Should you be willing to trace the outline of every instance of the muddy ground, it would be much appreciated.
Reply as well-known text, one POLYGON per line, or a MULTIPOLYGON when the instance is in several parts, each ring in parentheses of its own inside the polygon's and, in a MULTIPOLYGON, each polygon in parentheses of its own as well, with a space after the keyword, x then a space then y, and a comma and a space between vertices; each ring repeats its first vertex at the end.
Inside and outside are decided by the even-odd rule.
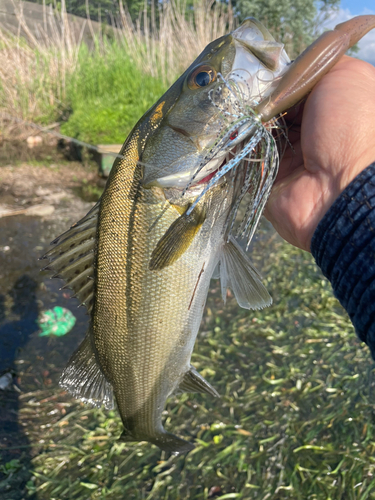
POLYGON ((52 207, 56 212, 53 218, 65 216, 76 213, 80 214, 87 209, 89 193, 88 186, 91 186, 93 198, 98 185, 103 185, 103 180, 100 179, 94 166, 90 165, 85 166, 78 162, 50 163, 35 162, 30 164, 23 162, 15 165, 11 164, 4 166, 0 166, 0 206, 2 210, 9 209, 9 211, 21 210, 34 205, 43 205, 52 207))

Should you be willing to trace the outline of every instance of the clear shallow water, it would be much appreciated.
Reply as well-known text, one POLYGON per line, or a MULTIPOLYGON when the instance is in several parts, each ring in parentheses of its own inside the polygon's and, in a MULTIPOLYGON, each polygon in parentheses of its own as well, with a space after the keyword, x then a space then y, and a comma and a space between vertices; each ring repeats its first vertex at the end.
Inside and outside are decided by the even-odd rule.
MULTIPOLYGON (((37 217, 17 216, 0 218, 0 375, 10 371, 14 377, 13 381, 23 394, 37 390, 58 388, 59 377, 69 358, 84 337, 88 320, 85 307, 78 307, 78 301, 70 296, 71 290, 59 290, 63 283, 60 279, 50 279, 51 272, 40 270, 47 264, 46 260, 38 260, 47 251, 52 240, 67 229, 71 223, 87 213, 83 210, 82 214, 75 214, 75 218, 67 223, 66 218, 52 215, 48 220, 37 217), (41 312, 52 308, 57 305, 69 309, 76 318, 76 324, 65 337, 40 337, 37 321, 41 312)), ((24 437, 18 423, 18 390, 0 391, 0 446, 8 448, 24 443, 24 437)))

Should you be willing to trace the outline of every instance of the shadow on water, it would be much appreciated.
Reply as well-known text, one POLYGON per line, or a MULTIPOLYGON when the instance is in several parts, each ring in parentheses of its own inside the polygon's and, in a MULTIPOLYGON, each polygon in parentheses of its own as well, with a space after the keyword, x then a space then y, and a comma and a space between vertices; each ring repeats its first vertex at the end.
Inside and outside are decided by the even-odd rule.
MULTIPOLYGON (((18 419, 19 405, 19 392, 15 389, 16 385, 10 382, 9 388, 1 391, 0 398, 0 432, 2 475, 0 472, 0 495, 3 500, 10 499, 14 500, 24 497, 24 488, 30 476, 29 468, 31 458, 28 438, 24 433, 18 419)), ((37 282, 27 274, 23 274, 15 282, 8 294, 13 303, 10 314, 19 318, 4 323, 0 328, 0 375, 11 374, 15 377, 17 368, 15 362, 18 352, 28 342, 31 335, 38 330, 37 320, 38 316, 38 307, 36 297, 37 282)), ((5 318, 5 296, 0 294, 0 321, 3 322, 5 318)))

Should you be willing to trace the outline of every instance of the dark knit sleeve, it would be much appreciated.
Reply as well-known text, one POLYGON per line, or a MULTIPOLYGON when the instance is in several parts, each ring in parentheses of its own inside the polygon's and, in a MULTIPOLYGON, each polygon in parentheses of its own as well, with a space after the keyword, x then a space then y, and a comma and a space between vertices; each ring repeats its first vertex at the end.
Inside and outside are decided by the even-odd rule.
POLYGON ((360 339, 368 344, 375 360, 375 162, 356 177, 333 204, 319 224, 313 236, 311 250, 316 262, 332 285, 334 293, 342 305, 346 309, 360 339))

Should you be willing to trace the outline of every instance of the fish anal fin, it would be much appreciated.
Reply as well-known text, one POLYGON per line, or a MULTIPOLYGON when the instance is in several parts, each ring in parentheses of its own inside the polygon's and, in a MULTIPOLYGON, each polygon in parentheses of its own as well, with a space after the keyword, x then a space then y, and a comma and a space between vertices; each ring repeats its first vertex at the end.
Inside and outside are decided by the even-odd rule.
POLYGON ((220 259, 220 276, 223 299, 225 300, 227 288, 232 290, 239 305, 246 309, 261 309, 272 304, 272 299, 268 292, 262 283, 260 275, 252 265, 247 255, 241 248, 234 238, 230 238, 228 242, 224 245, 220 259))
POLYGON ((179 386, 178 390, 182 392, 205 393, 215 397, 220 397, 219 393, 200 375, 194 367, 191 367, 189 371, 185 373, 184 377, 181 382, 179 386))
POLYGON ((112 385, 107 381, 98 364, 93 350, 89 333, 87 333, 85 338, 70 359, 60 378, 60 386, 70 392, 74 397, 78 398, 87 403, 90 403, 97 407, 104 405, 107 409, 114 409, 114 399, 112 385))
POLYGON ((166 232, 159 241, 152 253, 149 265, 149 269, 153 271, 161 270, 177 261, 188 249, 205 220, 206 216, 205 211, 201 208, 197 206, 188 216, 186 211, 173 222, 166 232))

